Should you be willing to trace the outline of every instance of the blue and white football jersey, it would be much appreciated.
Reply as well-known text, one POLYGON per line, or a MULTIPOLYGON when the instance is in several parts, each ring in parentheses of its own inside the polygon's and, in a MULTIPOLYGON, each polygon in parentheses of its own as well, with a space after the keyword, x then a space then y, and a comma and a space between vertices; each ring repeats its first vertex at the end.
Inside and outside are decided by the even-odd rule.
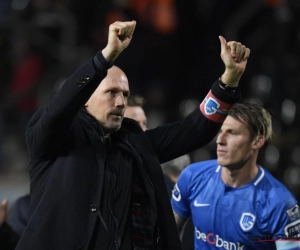
POLYGON ((185 218, 193 217, 194 228, 195 249, 199 250, 210 249, 244 250, 271 249, 276 249, 274 239, 290 237, 300 237, 300 219, 299 208, 296 200, 283 184, 278 181, 267 171, 260 166, 256 177, 249 183, 243 186, 235 188, 225 185, 221 178, 222 167, 218 165, 217 160, 211 160, 189 165, 181 174, 177 183, 174 188, 171 201, 173 209, 180 217, 185 218))

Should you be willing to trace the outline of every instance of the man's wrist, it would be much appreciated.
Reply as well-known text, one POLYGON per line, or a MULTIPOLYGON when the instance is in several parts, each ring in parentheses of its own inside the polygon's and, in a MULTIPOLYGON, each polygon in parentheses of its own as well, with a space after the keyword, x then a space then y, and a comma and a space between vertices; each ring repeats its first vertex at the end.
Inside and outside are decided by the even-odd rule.
POLYGON ((113 63, 116 59, 120 53, 121 52, 115 51, 114 51, 107 46, 108 47, 106 47, 102 50, 102 54, 105 60, 109 63, 113 64, 113 63))
POLYGON ((233 85, 229 85, 224 83, 222 80, 222 75, 218 80, 218 84, 221 89, 228 90, 236 90, 238 88, 239 84, 239 82, 236 83, 238 84, 233 85))
POLYGON ((107 70, 113 66, 113 64, 107 61, 103 55, 101 51, 100 52, 99 50, 93 59, 93 64, 95 68, 96 73, 105 77, 107 73, 107 70))
POLYGON ((241 78, 242 74, 243 73, 233 70, 227 70, 227 68, 221 77, 220 77, 223 84, 230 86, 228 87, 233 87, 233 88, 238 86, 240 78, 241 78))

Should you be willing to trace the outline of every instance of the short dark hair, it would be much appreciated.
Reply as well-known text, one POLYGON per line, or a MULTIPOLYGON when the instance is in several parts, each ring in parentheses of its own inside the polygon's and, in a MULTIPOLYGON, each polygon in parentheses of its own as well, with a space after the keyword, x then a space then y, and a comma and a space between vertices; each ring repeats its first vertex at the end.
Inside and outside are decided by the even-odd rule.
POLYGON ((247 124, 250 130, 250 132, 253 137, 258 135, 262 135, 264 136, 266 141, 270 140, 272 136, 273 132, 272 131, 272 116, 267 110, 260 106, 256 104, 248 103, 238 103, 233 106, 234 107, 230 110, 228 115, 239 121, 247 124))
POLYGON ((142 107, 144 106, 146 102, 145 98, 141 97, 143 96, 135 95, 130 95, 127 100, 127 105, 130 106, 137 106, 142 107))

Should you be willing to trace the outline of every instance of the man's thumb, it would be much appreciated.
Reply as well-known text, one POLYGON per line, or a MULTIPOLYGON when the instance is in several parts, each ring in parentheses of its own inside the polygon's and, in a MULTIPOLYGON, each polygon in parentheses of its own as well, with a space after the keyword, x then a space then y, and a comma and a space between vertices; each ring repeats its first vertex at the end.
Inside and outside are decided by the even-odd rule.
POLYGON ((226 39, 222 36, 220 34, 219 38, 221 46, 221 53, 224 53, 225 52, 227 48, 227 44, 226 39))

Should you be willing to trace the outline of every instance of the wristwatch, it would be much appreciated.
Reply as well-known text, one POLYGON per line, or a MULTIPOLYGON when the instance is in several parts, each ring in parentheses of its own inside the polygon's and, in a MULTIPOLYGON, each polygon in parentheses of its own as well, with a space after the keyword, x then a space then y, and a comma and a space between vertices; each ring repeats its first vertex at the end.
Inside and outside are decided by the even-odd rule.
POLYGON ((221 76, 220 78, 219 76, 218 83, 218 84, 221 89, 228 90, 236 90, 238 88, 239 84, 239 82, 237 85, 233 87, 230 86, 222 82, 221 76))

